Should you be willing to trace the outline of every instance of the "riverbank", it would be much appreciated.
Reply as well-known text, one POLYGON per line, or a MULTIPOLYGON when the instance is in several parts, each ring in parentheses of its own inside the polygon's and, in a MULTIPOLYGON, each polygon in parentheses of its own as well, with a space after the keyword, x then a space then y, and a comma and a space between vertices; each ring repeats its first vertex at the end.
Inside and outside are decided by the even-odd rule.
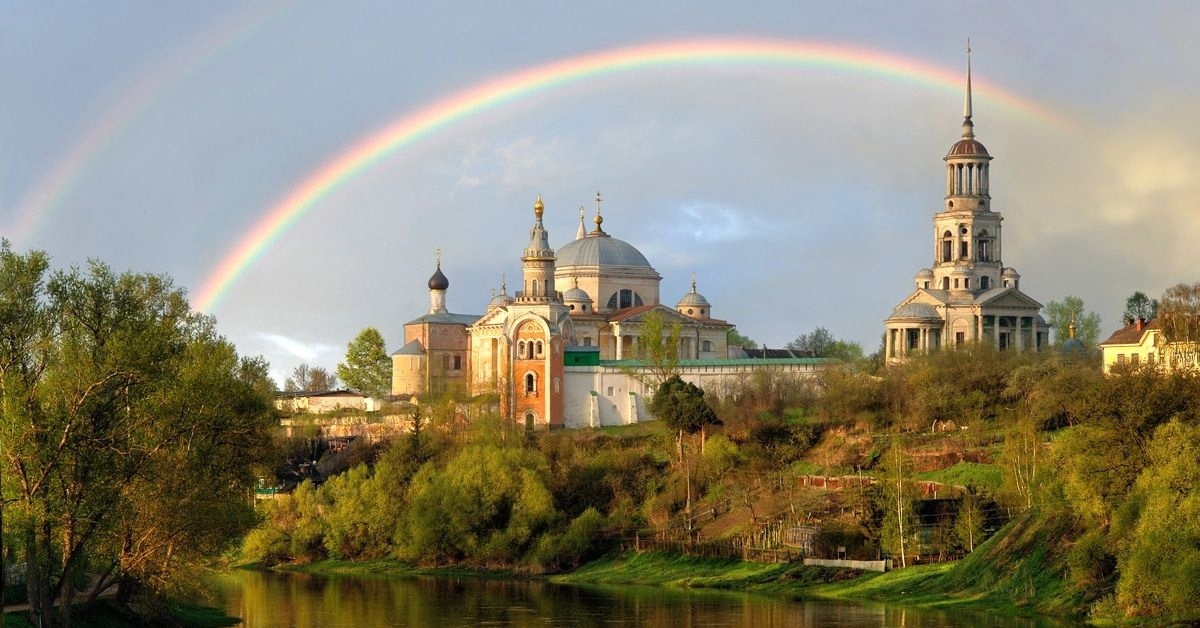
MULTIPOLYGON (((220 628, 236 626, 242 623, 240 619, 229 615, 217 608, 187 603, 175 602, 166 603, 162 610, 163 614, 155 624, 148 624, 146 615, 137 615, 109 600, 99 600, 84 612, 73 613, 71 623, 74 628, 138 628, 148 625, 169 625, 181 628, 220 628)), ((27 610, 5 611, 3 618, 3 628, 35 628, 30 622, 27 610)))

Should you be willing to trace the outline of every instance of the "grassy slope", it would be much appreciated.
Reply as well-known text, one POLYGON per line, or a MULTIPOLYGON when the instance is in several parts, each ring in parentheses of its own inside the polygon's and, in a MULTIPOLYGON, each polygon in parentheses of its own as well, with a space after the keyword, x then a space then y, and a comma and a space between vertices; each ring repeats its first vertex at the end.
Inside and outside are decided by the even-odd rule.
POLYGON ((1083 612, 1085 603, 1081 592, 1071 588, 1065 577, 1066 565, 1065 557, 1073 532, 1071 524, 1064 517, 1050 518, 1026 516, 1011 523, 966 558, 958 562, 915 567, 882 574, 867 575, 850 581, 811 588, 805 593, 819 597, 893 602, 931 607, 965 606, 985 608, 1022 610, 1052 615, 1076 615, 1083 612))

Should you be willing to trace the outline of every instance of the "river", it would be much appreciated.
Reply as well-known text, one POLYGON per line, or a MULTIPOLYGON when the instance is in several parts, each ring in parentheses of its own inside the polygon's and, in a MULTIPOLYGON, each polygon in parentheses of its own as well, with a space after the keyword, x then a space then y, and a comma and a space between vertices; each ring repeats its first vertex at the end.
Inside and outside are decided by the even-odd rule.
POLYGON ((997 627, 1045 628, 1075 625, 1049 619, 1034 619, 824 601, 790 601, 752 594, 645 587, 559 585, 541 581, 430 577, 315 576, 311 574, 237 571, 220 578, 217 588, 226 613, 243 619, 245 628, 376 627, 449 628, 487 626, 522 628, 531 627, 612 628, 639 626, 653 628, 765 628, 774 626, 803 627, 997 627))

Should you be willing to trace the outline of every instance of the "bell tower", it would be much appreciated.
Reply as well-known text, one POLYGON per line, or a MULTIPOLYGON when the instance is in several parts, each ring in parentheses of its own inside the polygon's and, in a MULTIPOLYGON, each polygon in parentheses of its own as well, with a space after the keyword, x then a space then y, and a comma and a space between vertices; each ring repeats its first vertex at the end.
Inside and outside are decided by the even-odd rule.
POLYGON ((970 46, 968 42, 966 79, 961 139, 953 144, 944 159, 946 163, 946 192, 943 210, 934 216, 934 281, 931 288, 951 291, 959 294, 989 290, 1001 286, 1001 215, 991 210, 990 181, 990 155, 984 145, 975 138, 972 105, 970 46))
POLYGON ((522 255, 524 283, 523 289, 517 296, 517 302, 526 303, 558 303, 560 299, 554 283, 555 259, 555 251, 549 246, 548 235, 542 223, 544 205, 539 195, 534 205, 535 223, 530 232, 530 241, 522 255))

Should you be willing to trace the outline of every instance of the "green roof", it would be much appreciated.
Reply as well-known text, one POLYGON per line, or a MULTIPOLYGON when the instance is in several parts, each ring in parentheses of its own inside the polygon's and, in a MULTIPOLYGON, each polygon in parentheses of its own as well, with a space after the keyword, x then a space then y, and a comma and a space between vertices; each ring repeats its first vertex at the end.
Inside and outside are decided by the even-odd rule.
MULTIPOLYGON (((815 365, 838 362, 838 360, 831 358, 731 358, 727 359, 691 359, 678 361, 678 367, 730 366, 772 366, 795 365, 815 365)), ((600 360, 600 366, 635 368, 647 367, 651 364, 645 360, 600 360)))

